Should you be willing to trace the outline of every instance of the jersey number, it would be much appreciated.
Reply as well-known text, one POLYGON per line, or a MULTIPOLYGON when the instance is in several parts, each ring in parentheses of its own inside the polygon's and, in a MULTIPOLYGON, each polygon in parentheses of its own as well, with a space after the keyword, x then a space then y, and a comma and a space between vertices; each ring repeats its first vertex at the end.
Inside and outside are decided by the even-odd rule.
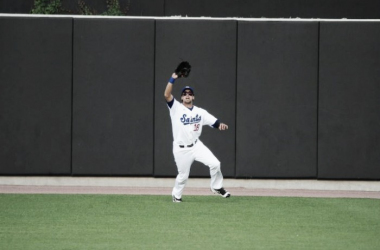
POLYGON ((199 129, 200 124, 194 124, 194 131, 198 131, 199 129))

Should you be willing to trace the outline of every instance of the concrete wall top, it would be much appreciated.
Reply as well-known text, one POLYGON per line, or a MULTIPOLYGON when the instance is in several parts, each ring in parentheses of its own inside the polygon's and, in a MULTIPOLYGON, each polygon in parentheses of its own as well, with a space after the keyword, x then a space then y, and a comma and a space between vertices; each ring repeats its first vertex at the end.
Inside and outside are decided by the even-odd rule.
POLYGON ((248 18, 228 17, 224 18, 204 17, 198 17, 176 16, 165 17, 145 16, 106 16, 94 15, 90 16, 76 15, 51 15, 29 14, 6 14, 0 13, 0 17, 29 17, 42 18, 40 17, 47 18, 87 18, 92 19, 96 18, 105 19, 143 19, 166 20, 172 20, 170 19, 177 20, 179 19, 184 20, 216 20, 214 21, 222 20, 251 21, 273 21, 277 22, 281 21, 298 22, 306 22, 304 21, 311 22, 380 22, 380 19, 348 19, 344 18, 340 19, 306 18, 248 18))

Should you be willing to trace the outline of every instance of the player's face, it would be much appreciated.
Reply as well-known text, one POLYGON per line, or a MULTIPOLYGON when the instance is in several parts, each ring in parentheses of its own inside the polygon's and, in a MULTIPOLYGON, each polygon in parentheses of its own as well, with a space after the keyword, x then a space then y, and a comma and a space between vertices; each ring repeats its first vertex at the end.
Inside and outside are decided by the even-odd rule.
POLYGON ((194 101, 194 96, 192 92, 188 90, 187 90, 183 92, 181 98, 183 102, 184 103, 188 104, 192 103, 193 99, 194 101))

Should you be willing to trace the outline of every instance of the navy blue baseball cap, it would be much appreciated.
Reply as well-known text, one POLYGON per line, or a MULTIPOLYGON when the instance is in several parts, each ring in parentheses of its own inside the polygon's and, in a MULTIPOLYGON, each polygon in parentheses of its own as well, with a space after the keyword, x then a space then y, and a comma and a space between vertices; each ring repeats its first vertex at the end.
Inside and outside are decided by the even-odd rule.
POLYGON ((193 94, 194 96, 194 91, 192 87, 188 86, 186 86, 182 89, 181 94, 182 96, 182 93, 186 91, 186 90, 190 90, 193 94))

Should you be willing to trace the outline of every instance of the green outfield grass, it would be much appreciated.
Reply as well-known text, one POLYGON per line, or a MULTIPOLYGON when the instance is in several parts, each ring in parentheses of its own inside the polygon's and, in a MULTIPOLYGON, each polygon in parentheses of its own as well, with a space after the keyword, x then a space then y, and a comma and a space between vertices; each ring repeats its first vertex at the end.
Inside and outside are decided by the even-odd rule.
POLYGON ((380 200, 372 199, 295 198, 257 197, 233 197, 226 199, 216 196, 184 196, 184 203, 171 203, 171 196, 101 195, 32 195, 0 194, 0 250, 55 249, 180 249, 343 249, 380 249, 380 200))

